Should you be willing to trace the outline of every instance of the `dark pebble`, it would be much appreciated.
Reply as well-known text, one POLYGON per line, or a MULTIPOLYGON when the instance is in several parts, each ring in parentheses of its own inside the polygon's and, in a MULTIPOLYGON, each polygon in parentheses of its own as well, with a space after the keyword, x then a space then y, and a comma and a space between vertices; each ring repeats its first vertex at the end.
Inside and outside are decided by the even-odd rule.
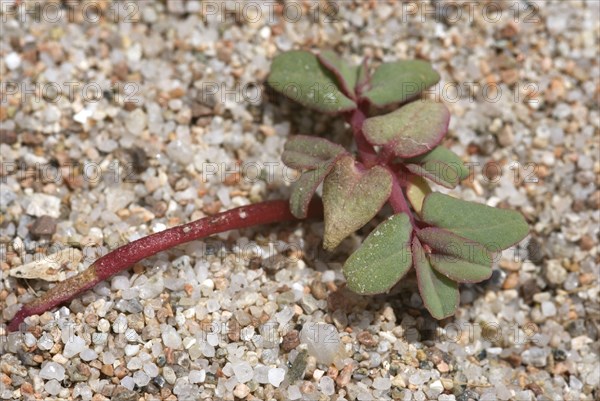
POLYGON ((116 391, 119 393, 110 398, 114 401, 137 401, 139 397, 138 393, 130 390, 123 387, 119 387, 116 391))
POLYGON ((566 352, 560 349, 556 349, 552 351, 554 361, 560 362, 566 360, 567 356, 566 352))
POLYGON ((159 389, 163 388, 163 387, 165 384, 166 381, 160 374, 152 379, 152 383, 159 389))
POLYGON ((143 388, 143 391, 147 393, 155 395, 159 393, 160 391, 160 390, 155 384, 151 382, 143 388))
POLYGON ((536 279, 528 279, 520 288, 520 294, 523 299, 525 303, 529 304, 533 300, 533 296, 539 292, 540 290, 539 286, 537 284, 536 279))
POLYGON ((586 331, 585 321, 582 319, 578 319, 568 324, 567 329, 567 330, 571 336, 572 337, 577 337, 586 334, 587 330, 586 331))
POLYGON ((158 367, 162 367, 165 366, 166 362, 166 357, 163 355, 159 355, 157 359, 157 365, 158 367))
POLYGON ((2 129, 4 130, 0 130, 0 143, 11 145, 17 142, 17 135, 15 131, 11 130, 6 130, 2 129))
POLYGON ((299 334, 297 330, 292 330, 289 332, 283 337, 282 348, 284 352, 288 352, 296 348, 300 343, 299 334))
POLYGON ((57 225, 55 219, 47 215, 43 215, 36 219, 31 226, 29 231, 32 236, 36 238, 47 236, 52 236, 56 231, 57 225))

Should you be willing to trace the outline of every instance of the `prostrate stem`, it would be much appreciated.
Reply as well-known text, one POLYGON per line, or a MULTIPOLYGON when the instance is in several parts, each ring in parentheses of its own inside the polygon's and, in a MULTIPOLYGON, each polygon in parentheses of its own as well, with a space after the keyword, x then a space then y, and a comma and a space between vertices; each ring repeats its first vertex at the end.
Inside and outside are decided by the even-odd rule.
MULTIPOLYGON (((97 260, 84 271, 57 284, 40 297, 25 305, 14 317, 8 326, 8 331, 16 331, 26 317, 44 312, 54 307, 71 300, 81 293, 92 288, 100 282, 144 259, 157 253, 187 242, 234 229, 240 229, 258 225, 299 220, 290 213, 288 200, 274 200, 236 208, 208 217, 162 231, 139 239, 116 249, 97 260)), ((309 208, 308 217, 313 218, 322 216, 322 204, 320 200, 312 202, 309 208)))

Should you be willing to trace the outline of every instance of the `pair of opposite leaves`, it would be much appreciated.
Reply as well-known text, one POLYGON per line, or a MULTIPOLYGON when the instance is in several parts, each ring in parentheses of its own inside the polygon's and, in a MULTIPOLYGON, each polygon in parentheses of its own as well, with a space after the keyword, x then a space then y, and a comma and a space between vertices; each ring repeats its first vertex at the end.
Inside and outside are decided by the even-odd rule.
POLYGON ((326 113, 337 113, 346 112, 356 109, 359 100, 364 100, 378 107, 404 102, 419 95, 422 91, 438 82, 441 76, 426 62, 419 60, 409 60, 381 64, 370 76, 365 63, 358 66, 349 65, 333 51, 322 51, 317 55, 307 51, 290 51, 279 55, 272 62, 270 74, 267 81, 271 87, 306 107, 326 113))

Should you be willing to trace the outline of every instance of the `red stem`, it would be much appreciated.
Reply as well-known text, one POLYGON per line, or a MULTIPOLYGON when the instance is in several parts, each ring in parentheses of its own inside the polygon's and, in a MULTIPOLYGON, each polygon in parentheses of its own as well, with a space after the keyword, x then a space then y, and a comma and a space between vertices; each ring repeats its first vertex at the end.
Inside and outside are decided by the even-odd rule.
POLYGON ((411 211, 400 184, 398 177, 391 171, 392 177, 392 189, 389 201, 394 213, 405 213, 407 214, 414 229, 414 230, 418 230, 412 211, 411 211))
POLYGON ((354 136, 357 145, 360 161, 368 168, 378 164, 378 157, 376 152, 372 145, 367 141, 362 130, 363 125, 366 118, 366 113, 358 106, 351 114, 348 120, 352 128, 354 136))
MULTIPOLYGON (((181 244, 233 229, 240 229, 253 226, 288 221, 299 220, 290 213, 288 200, 274 200, 232 209, 213 216, 200 219, 187 224, 174 227, 139 239, 116 249, 97 260, 84 271, 57 284, 40 297, 25 305, 16 314, 8 326, 8 331, 16 331, 27 316, 44 313, 54 307, 71 300, 81 293, 92 288, 100 282, 144 259, 160 252, 181 244)), ((316 218, 322 216, 322 205, 320 200, 311 202, 308 213, 308 218, 316 218)))

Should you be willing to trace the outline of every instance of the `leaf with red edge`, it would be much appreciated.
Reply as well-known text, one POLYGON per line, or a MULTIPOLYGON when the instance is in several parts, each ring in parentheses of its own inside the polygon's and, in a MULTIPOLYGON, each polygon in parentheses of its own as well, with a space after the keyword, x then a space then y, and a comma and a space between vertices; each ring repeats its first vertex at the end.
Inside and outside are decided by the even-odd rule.
POLYGON ((516 211, 496 208, 479 203, 460 200, 444 194, 433 192, 424 199, 422 215, 424 221, 429 224, 452 232, 459 236, 480 243, 493 252, 497 252, 515 245, 529 234, 529 226, 521 214, 516 211))
POLYGON ((276 56, 271 65, 271 71, 267 81, 272 88, 303 105, 312 109, 327 113, 338 113, 352 110, 356 108, 356 103, 341 92, 337 85, 336 77, 319 62, 316 55, 307 51, 289 51, 276 56))
POLYGON ((368 67, 367 59, 365 58, 361 64, 355 67, 356 75, 357 75, 357 79, 354 90, 357 95, 360 96, 363 89, 369 83, 370 77, 368 67))
POLYGON ((284 147, 284 151, 282 157, 283 163, 292 168, 303 171, 299 179, 294 185, 290 198, 290 209, 293 215, 298 218, 305 218, 307 214, 309 204, 318 187, 327 175, 331 172, 334 162, 342 155, 347 153, 343 147, 327 140, 322 138, 299 135, 289 138, 284 147))
POLYGON ((344 274, 347 278, 348 288, 360 294, 374 294, 385 293, 397 283, 409 270, 412 265, 412 261, 410 245, 412 228, 409 218, 405 213, 393 215, 377 226, 363 242, 359 248, 348 258, 343 267, 344 274))
POLYGON ((460 158, 455 153, 440 145, 431 151, 415 158, 405 160, 406 166, 412 173, 426 178, 436 183, 449 188, 454 188, 461 181, 469 176, 469 171, 460 158))
POLYGON ((316 169, 321 163, 329 161, 346 152, 346 150, 341 146, 323 138, 302 135, 298 135, 289 138, 285 143, 282 158, 283 163, 287 166, 297 170, 310 169, 316 169))
POLYGON ((459 295, 458 284, 432 268, 428 258, 422 246, 417 238, 413 238, 412 246, 413 262, 415 267, 420 294, 425 306, 434 318, 439 319, 443 319, 454 314, 459 304, 459 295))
POLYGON ((347 63, 333 51, 329 50, 325 50, 320 52, 317 56, 322 65, 335 75, 337 79, 339 88, 350 98, 354 98, 355 94, 354 89, 357 82, 358 76, 357 70, 352 66, 347 63))
POLYGON ((450 117, 449 111, 444 104, 428 100, 419 100, 404 106, 391 113, 366 119, 363 126, 363 131, 367 140, 373 145, 386 146, 396 157, 407 158, 415 157, 430 151, 440 142, 447 131, 450 117))
POLYGON ((432 248, 433 253, 429 255, 430 262, 436 270, 451 279, 458 282, 465 283, 470 283, 479 282, 488 279, 492 273, 492 257, 489 251, 482 245, 476 242, 458 236, 449 231, 437 228, 425 228, 417 231, 418 238, 432 248))
POLYGON ((290 198, 290 212, 296 217, 300 219, 306 218, 310 202, 316 191, 319 186, 330 172, 336 159, 331 159, 330 161, 324 162, 318 165, 317 168, 303 172, 300 177, 295 183, 290 198))
POLYGON ((383 107, 391 104, 403 102, 416 97, 422 92, 439 81, 440 77, 438 73, 433 69, 429 63, 421 60, 406 60, 381 64, 375 71, 371 79, 371 87, 368 91, 364 93, 363 97, 367 99, 374 105, 378 107, 383 107))
POLYGON ((323 189, 324 219, 324 247, 330 250, 336 247, 346 237, 370 221, 378 212, 390 196, 392 184, 392 175, 385 167, 375 166, 365 171, 361 170, 356 164, 353 157, 345 155, 336 161, 333 171, 325 178, 323 189))

